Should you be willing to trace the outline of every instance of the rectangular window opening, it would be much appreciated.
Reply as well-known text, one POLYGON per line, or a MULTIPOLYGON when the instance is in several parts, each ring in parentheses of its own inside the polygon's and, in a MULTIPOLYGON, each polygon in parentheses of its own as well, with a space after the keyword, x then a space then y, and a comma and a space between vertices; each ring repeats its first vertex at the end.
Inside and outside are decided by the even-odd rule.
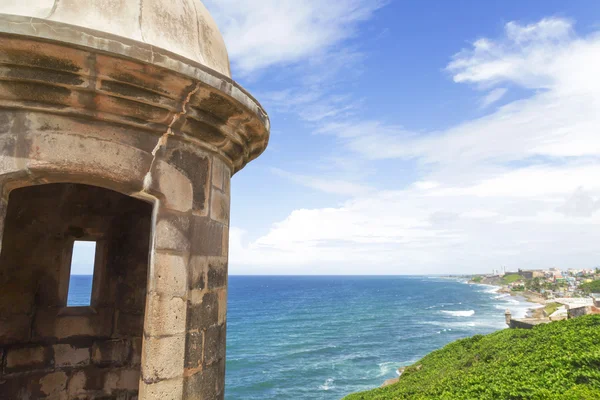
POLYGON ((91 305, 91 300, 94 272, 96 253, 96 241, 75 241, 73 246, 70 270, 70 275, 67 300, 67 307, 79 307, 91 305))

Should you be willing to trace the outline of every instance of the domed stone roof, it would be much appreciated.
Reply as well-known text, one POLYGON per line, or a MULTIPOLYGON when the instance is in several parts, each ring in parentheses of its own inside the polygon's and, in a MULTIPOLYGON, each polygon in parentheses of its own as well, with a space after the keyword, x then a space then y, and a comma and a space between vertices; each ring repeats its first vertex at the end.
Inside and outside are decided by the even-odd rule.
POLYGON ((197 62, 231 79, 230 66, 226 46, 215 22, 204 5, 198 0, 0 0, 0 13, 37 18, 59 22, 99 31, 145 43, 154 47, 166 50, 197 62))

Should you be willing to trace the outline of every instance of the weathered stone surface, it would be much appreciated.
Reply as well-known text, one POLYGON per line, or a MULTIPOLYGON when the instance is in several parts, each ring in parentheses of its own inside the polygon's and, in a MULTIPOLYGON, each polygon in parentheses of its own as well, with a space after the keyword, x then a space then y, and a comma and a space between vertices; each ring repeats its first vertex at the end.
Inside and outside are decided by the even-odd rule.
POLYGON ((171 296, 184 297, 187 292, 187 258, 183 256, 156 252, 154 255, 154 273, 152 278, 149 283, 149 291, 152 292, 171 296))
POLYGON ((58 315, 58 309, 49 309, 45 310, 41 310, 36 314, 33 327, 34 338, 39 339, 58 339, 58 340, 84 336, 91 337, 110 337, 112 330, 112 326, 113 314, 111 310, 105 309, 100 309, 98 313, 87 316, 72 316, 68 315, 62 316, 58 315))
MULTIPOLYGON (((0 82, 0 88, 12 95, 11 101, 37 101, 49 107, 63 109, 67 107, 80 113, 104 120, 117 120, 122 123, 159 129, 155 124, 165 126, 172 121, 167 115, 169 106, 169 97, 180 102, 188 97, 182 94, 182 85, 175 81, 172 70, 194 82, 201 82, 203 90, 198 92, 191 103, 210 119, 207 128, 189 132, 200 140, 210 143, 211 139, 205 137, 206 131, 213 131, 220 135, 219 154, 233 158, 232 164, 237 171, 263 151, 268 142, 269 121, 263 108, 238 85, 209 69, 189 64, 189 60, 124 37, 109 36, 98 31, 93 32, 71 25, 66 26, 60 22, 48 20, 41 21, 15 15, 3 15, 0 34, 9 27, 11 35, 22 35, 28 37, 43 36, 47 39, 60 41, 59 45, 46 43, 42 46, 36 45, 35 40, 20 40, 13 36, 2 43, 2 47, 11 49, 0 62, 8 62, 13 70, 24 69, 28 59, 35 61, 35 66, 47 70, 47 78, 39 77, 37 82, 0 82), (93 92, 81 90, 92 86, 91 81, 102 77, 93 92), (145 64, 153 64, 154 69, 146 66, 147 74, 136 74, 145 64), (238 128, 235 132, 225 129, 229 124, 238 128), (89 50, 76 49, 66 43, 85 47, 89 50), (142 96, 135 96, 132 92, 134 86, 142 96), (129 61, 117 60, 124 55, 129 61), (170 95, 153 98, 166 92, 170 95), (55 76, 65 77, 62 81, 55 76), (34 84, 37 90, 32 90, 34 84)), ((208 31, 202 31, 199 36, 203 38, 208 31)), ((190 113, 191 106, 186 111, 190 113)))
POLYGON ((223 190, 225 186, 225 176, 229 174, 228 168, 222 160, 218 157, 213 157, 212 168, 212 183, 214 187, 220 190, 223 190))
POLYGON ((221 256, 227 258, 229 253, 229 227, 225 226, 223 230, 222 237, 222 249, 221 256))
POLYGON ((196 399, 197 398, 213 400, 219 400, 224 398, 224 388, 225 366, 224 361, 220 361, 203 370, 203 371, 195 374, 184 379, 184 388, 183 399, 188 400, 196 399))
POLYGON ((146 337, 144 341, 142 357, 142 379, 146 382, 156 382, 162 380, 175 378, 183 376, 184 364, 185 342, 185 334, 163 337, 146 337))
POLYGON ((230 207, 229 200, 229 196, 228 196, 220 190, 213 188, 211 198, 211 204, 210 215, 212 220, 219 222, 225 225, 229 225, 229 211, 230 207))
POLYGON ((164 250, 177 251, 183 253, 189 252, 190 248, 189 236, 190 224, 190 216, 172 212, 166 209, 162 209, 158 212, 155 230, 155 250, 164 250))
POLYGON ((231 190, 231 176, 232 174, 230 169, 228 167, 224 172, 224 183, 223 192, 230 196, 231 190))
POLYGON ((81 137, 73 135, 48 132, 31 134, 26 137, 23 157, 28 159, 26 166, 32 171, 39 173, 66 172, 74 170, 83 175, 103 177, 103 179, 115 182, 137 182, 136 189, 141 190, 145 174, 150 166, 151 155, 130 147, 125 147, 109 141, 88 137, 81 137), (111 156, 119 153, 119 157, 111 156))
MULTIPOLYGON (((140 386, 139 398, 145 400, 178 400, 182 399, 183 391, 183 378, 172 379, 149 383, 142 383, 140 386)), ((201 398, 200 396, 195 398, 201 398)))
POLYGON ((204 343, 204 332, 198 331, 192 331, 187 333, 186 337, 185 360, 185 368, 194 370, 202 366, 203 359, 204 343))
POLYGON ((225 354, 226 326, 225 324, 210 326, 206 331, 204 343, 204 364, 208 366, 224 358, 225 354))
POLYGON ((207 275, 208 279, 208 288, 213 289, 222 287, 226 286, 227 282, 227 267, 226 263, 213 261, 209 262, 207 275))
POLYGON ((57 367, 75 367, 89 364, 90 360, 90 348, 86 347, 79 348, 69 344, 58 344, 53 346, 54 354, 54 365, 57 367))
POLYGON ((142 352, 143 342, 141 337, 136 337, 138 338, 133 338, 131 339, 132 349, 131 355, 130 364, 136 366, 140 364, 141 364, 141 356, 142 352))
POLYGON ((122 369, 119 373, 119 378, 117 388, 122 389, 133 391, 137 391, 139 386, 140 376, 140 372, 139 368, 135 368, 131 369, 122 369))
POLYGON ((146 321, 145 336, 165 336, 185 333, 186 323, 186 300, 180 297, 172 297, 172 295, 158 294, 151 293, 148 297, 146 316, 146 321))
POLYGON ((209 327, 218 323, 218 297, 216 293, 205 293, 200 304, 189 304, 188 309, 188 318, 187 320, 188 330, 205 330, 209 327))
POLYGON ((192 184, 186 175, 167 162, 158 159, 154 165, 151 174, 151 183, 149 188, 151 194, 156 193, 158 194, 163 193, 168 194, 163 201, 162 206, 180 212, 186 212, 192 208, 193 202, 193 194, 194 192, 192 184))
POLYGON ((49 374, 42 378, 39 382, 41 387, 40 388, 41 392, 48 396, 52 397, 56 397, 65 390, 67 383, 67 377, 66 373, 61 371, 57 371, 49 374))
POLYGON ((105 341, 101 341, 95 342, 92 348, 92 360, 94 364, 105 365, 122 365, 129 361, 131 348, 129 340, 107 340, 105 341))
POLYGON ((226 321, 227 309, 227 289, 221 289, 217 291, 218 295, 218 323, 223 325, 226 321))
POLYGON ((206 215, 208 208, 207 202, 209 190, 209 172, 210 170, 209 159, 206 155, 191 151, 186 148, 172 150, 167 161, 173 165, 185 175, 187 176, 192 185, 193 191, 193 209, 201 215, 206 215))
POLYGON ((16 348, 8 351, 6 357, 6 368, 7 372, 23 369, 25 367, 29 369, 41 369, 49 366, 51 358, 49 354, 48 348, 41 346, 37 346, 35 347, 16 348))
POLYGON ((206 272, 208 264, 208 258, 201 256, 191 256, 189 264, 189 289, 201 291, 205 288, 206 284, 206 272))
POLYGON ((143 332, 144 320, 144 314, 135 314, 119 311, 117 311, 116 325, 114 332, 117 336, 136 336, 141 335, 141 332, 143 332))
POLYGON ((101 391, 104 387, 108 376, 111 372, 111 370, 106 368, 102 368, 95 366, 90 366, 82 369, 85 377, 85 382, 83 388, 84 391, 101 391))
POLYGON ((121 379, 119 370, 140 370, 140 363, 150 237, 151 205, 108 190, 83 185, 60 184, 36 186, 14 190, 10 193, 5 230, 7 235, 0 259, 1 269, 7 274, 0 274, 0 320, 11 323, 1 326, 0 346, 9 345, 10 352, 5 356, 11 366, 6 368, 10 373, 5 385, 0 385, 0 398, 4 398, 6 388, 8 398, 46 398, 71 400, 68 396, 81 396, 93 398, 103 395, 121 398, 137 392, 137 387, 131 387, 131 377, 121 379), (107 262, 95 277, 92 299, 95 307, 65 307, 68 287, 70 254, 73 240, 90 235, 98 239, 96 262, 107 262), (31 251, 22 252, 24 242, 29 248, 32 240, 38 243, 31 251), (30 377, 31 381, 23 382, 19 376, 30 377), (33 371, 46 371, 41 375, 31 375, 33 371), (121 386, 122 379, 128 379, 127 387, 121 386), (36 316, 32 321, 24 311, 36 316), (92 363, 102 368, 93 368, 92 363), (62 371, 68 379, 64 381, 62 371))
POLYGON ((209 256, 221 256, 223 251, 223 232, 224 228, 222 224, 216 222, 206 217, 193 217, 192 236, 192 255, 209 256))
POLYGON ((16 314, 18 315, 13 315, 0 319, 0 343, 9 344, 19 342, 26 342, 30 340, 31 317, 25 314, 16 314))
POLYGON ((139 368, 133 369, 121 368, 123 369, 115 369, 108 372, 105 378, 103 390, 108 393, 112 393, 116 391, 129 391, 133 392, 137 390, 139 386, 140 376, 139 368))
POLYGON ((23 2, 0 0, 0 159, 0 362, 0 398, 70 400, 223 399, 228 237, 231 176, 267 148, 270 124, 264 109, 230 77, 229 62, 222 39, 204 6, 196 0, 158 1, 94 0, 83 2, 74 0, 23 2), (75 240, 97 241, 91 306, 66 307, 72 249, 75 240))
POLYGON ((87 378, 84 371, 80 370, 80 371, 75 372, 68 382, 68 386, 67 390, 70 395, 77 395, 81 394, 85 392, 85 387, 87 378))

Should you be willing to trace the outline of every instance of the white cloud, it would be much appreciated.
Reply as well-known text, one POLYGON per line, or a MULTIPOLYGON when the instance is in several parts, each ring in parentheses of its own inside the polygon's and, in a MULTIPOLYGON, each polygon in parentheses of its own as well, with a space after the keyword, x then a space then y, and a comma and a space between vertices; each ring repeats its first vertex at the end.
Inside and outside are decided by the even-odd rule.
POLYGON ((433 181, 418 181, 414 183, 413 182, 413 187, 417 189, 424 190, 428 190, 437 188, 441 185, 437 182, 433 181))
POLYGON ((594 213, 600 209, 600 200, 594 197, 582 187, 578 187, 574 192, 557 210, 568 216, 575 217, 591 217, 594 213))
POLYGON ((387 125, 378 121, 356 121, 334 122, 322 128, 321 132, 335 135, 350 149, 370 159, 402 158, 419 160, 424 163, 440 163, 454 169, 481 162, 508 162, 534 157, 572 157, 600 155, 600 137, 597 133, 600 125, 600 82, 597 71, 600 66, 600 35, 592 35, 586 38, 574 36, 569 21, 545 19, 536 24, 521 26, 515 23, 507 24, 505 37, 499 40, 479 39, 471 47, 456 54, 447 69, 453 73, 455 82, 473 83, 487 87, 509 83, 536 90, 531 97, 509 103, 490 115, 452 127, 442 132, 419 133, 407 131, 401 127, 387 125))
POLYGON ((272 168, 272 172, 277 175, 291 180, 304 186, 327 193, 351 196, 367 193, 372 189, 368 186, 358 183, 346 180, 340 179, 322 178, 322 177, 299 174, 292 173, 278 168, 272 168))
POLYGON ((331 119, 320 128, 320 133, 334 136, 352 157, 367 160, 411 160, 427 167, 419 180, 404 189, 364 193, 338 207, 295 211, 260 238, 246 242, 239 240, 231 248, 232 264, 244 269, 244 265, 263 266, 285 266, 290 273, 303 273, 307 265, 318 266, 309 272, 332 273, 430 273, 482 271, 505 265, 520 267, 595 265, 599 261, 597 245, 599 239, 600 154, 600 35, 578 37, 569 20, 552 18, 528 25, 509 22, 501 39, 482 38, 454 56, 447 68, 456 82, 474 85, 474 89, 493 91, 512 84, 532 91, 528 97, 505 105, 485 116, 438 132, 415 132, 380 121, 331 119))
POLYGON ((320 58, 335 44, 354 35, 356 24, 369 18, 375 10, 382 6, 383 2, 379 0, 339 0, 335 1, 307 0, 300 1, 294 0, 204 0, 206 5, 214 16, 225 39, 234 68, 244 75, 272 66, 281 65, 320 58))
POLYGON ((514 22, 510 22, 505 25, 505 37, 499 40, 480 39, 474 42, 471 49, 466 49, 455 55, 452 62, 447 66, 447 70, 453 73, 455 82, 475 83, 487 86, 506 81, 510 81, 522 86, 530 88, 548 88, 557 84, 557 79, 564 61, 556 58, 557 55, 566 56, 570 48, 574 43, 571 22, 563 19, 542 19, 534 24, 524 26, 514 22))
POLYGON ((487 95, 482 98, 481 103, 481 108, 486 108, 494 103, 498 101, 507 93, 508 89, 504 88, 496 88, 487 93, 487 95))

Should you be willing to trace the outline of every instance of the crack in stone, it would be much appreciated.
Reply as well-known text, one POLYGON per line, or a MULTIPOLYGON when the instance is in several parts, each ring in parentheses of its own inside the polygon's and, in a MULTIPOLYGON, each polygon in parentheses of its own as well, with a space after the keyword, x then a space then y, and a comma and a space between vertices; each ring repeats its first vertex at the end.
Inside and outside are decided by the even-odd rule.
POLYGON ((37 30, 35 28, 33 24, 33 16, 30 20, 30 24, 31 28, 35 31, 33 32, 37 34, 37 30))
POLYGON ((172 130, 173 125, 183 116, 187 113, 187 108, 192 96, 200 90, 201 83, 197 82, 195 86, 187 95, 182 104, 181 111, 173 115, 165 133, 161 135, 151 153, 153 157, 152 161, 143 181, 143 192, 148 192, 149 189, 152 183, 152 170, 156 161, 156 156, 158 152, 162 147, 166 146, 169 136, 173 136, 174 134, 172 130))
POLYGON ((51 9, 49 13, 44 19, 50 19, 54 13, 55 13, 58 6, 58 4, 60 0, 55 0, 51 9))
POLYGON ((139 15, 138 22, 140 34, 140 36, 142 40, 142 42, 145 42, 144 36, 142 28, 142 23, 143 5, 143 0, 140 0, 139 5, 139 15))
POLYGON ((9 22, 9 26, 14 25, 21 25, 28 24, 33 30, 36 35, 38 32, 36 28, 35 29, 35 25, 41 26, 45 26, 55 33, 59 33, 58 32, 55 28, 48 24, 43 22, 38 21, 34 22, 34 17, 31 17, 31 18, 28 23, 26 22, 9 22))

